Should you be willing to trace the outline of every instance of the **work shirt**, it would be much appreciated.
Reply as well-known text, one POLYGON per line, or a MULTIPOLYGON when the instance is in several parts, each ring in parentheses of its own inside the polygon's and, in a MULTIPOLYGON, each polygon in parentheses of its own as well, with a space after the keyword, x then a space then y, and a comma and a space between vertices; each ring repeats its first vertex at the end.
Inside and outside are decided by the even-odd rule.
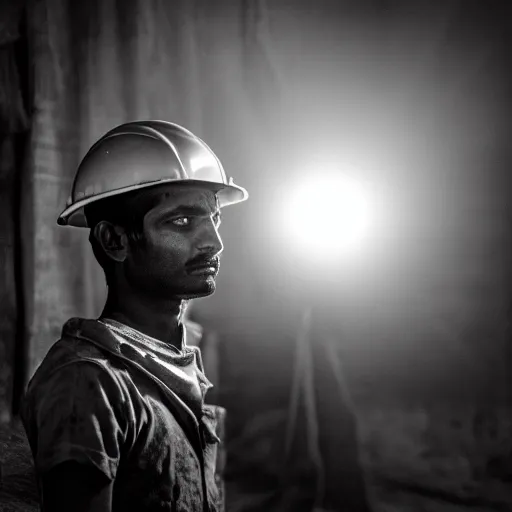
POLYGON ((215 423, 224 410, 204 404, 205 395, 211 384, 204 375, 199 348, 187 345, 185 327, 182 351, 178 351, 166 344, 116 322, 73 318, 64 325, 61 339, 54 344, 30 381, 22 406, 21 416, 33 455, 39 484, 41 475, 62 462, 74 461, 95 467, 113 482, 113 511, 196 512, 217 512, 223 510, 223 498, 217 485, 219 478, 216 468, 218 438, 215 423))

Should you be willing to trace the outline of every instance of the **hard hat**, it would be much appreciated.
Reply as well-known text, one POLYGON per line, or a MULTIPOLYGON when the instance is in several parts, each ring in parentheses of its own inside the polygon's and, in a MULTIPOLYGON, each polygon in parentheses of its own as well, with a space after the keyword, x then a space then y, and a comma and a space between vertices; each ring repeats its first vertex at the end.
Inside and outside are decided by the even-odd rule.
POLYGON ((228 180, 220 161, 207 144, 188 130, 176 124, 164 121, 135 121, 118 126, 107 133, 92 146, 79 165, 66 207, 57 220, 57 224, 81 227, 88 227, 83 207, 99 200, 147 187, 177 182, 195 184, 215 191, 221 207, 241 202, 248 198, 247 190, 234 184, 232 177, 228 180))

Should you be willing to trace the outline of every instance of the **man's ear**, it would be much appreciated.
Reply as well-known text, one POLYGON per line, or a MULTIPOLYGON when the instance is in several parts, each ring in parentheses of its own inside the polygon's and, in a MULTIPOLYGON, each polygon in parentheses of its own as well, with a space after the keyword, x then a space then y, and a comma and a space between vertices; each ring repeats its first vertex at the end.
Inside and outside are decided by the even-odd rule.
POLYGON ((117 262, 122 262, 126 259, 128 248, 128 238, 123 228, 115 225, 107 221, 100 221, 94 228, 93 235, 101 246, 104 252, 108 257, 117 262))

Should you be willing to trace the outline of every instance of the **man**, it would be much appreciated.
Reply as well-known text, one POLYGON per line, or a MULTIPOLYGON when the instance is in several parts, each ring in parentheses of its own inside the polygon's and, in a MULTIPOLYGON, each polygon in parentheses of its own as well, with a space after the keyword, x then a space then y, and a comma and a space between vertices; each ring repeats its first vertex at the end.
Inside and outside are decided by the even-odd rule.
POLYGON ((109 293, 102 313, 97 320, 73 318, 64 325, 61 339, 54 344, 30 381, 23 404, 21 416, 33 454, 44 512, 75 511, 188 511, 219 511, 224 507, 216 485, 215 464, 218 439, 215 428, 215 410, 203 402, 210 383, 204 374, 199 348, 187 345, 187 333, 181 317, 184 302, 213 293, 223 247, 219 233, 221 207, 247 199, 247 191, 228 180, 217 157, 203 141, 181 126, 161 121, 143 121, 124 124, 110 131, 91 148, 78 168, 68 206, 58 219, 58 224, 90 228, 90 240, 94 254, 104 271, 109 293))

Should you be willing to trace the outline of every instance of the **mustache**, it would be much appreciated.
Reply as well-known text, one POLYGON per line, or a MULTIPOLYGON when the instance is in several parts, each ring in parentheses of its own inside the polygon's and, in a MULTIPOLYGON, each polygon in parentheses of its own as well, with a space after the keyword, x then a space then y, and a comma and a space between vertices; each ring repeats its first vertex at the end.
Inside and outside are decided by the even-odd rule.
POLYGON ((201 255, 191 259, 186 265, 186 268, 191 269, 189 268, 204 267, 213 267, 218 268, 220 263, 220 255, 201 255))

